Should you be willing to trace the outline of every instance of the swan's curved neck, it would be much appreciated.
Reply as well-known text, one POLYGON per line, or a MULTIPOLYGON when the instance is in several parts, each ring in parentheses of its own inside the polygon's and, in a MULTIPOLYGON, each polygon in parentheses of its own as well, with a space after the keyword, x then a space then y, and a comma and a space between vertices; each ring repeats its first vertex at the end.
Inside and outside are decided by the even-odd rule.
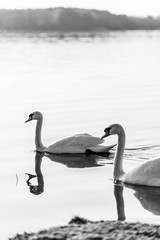
POLYGON ((44 151, 44 150, 46 147, 42 144, 41 135, 42 126, 43 120, 43 116, 42 118, 37 120, 36 128, 35 135, 35 140, 36 150, 39 151, 44 151))
POLYGON ((123 157, 125 145, 125 133, 123 129, 121 129, 120 133, 118 135, 118 144, 116 154, 114 161, 114 171, 113 173, 114 179, 120 179, 123 174, 124 174, 123 165, 123 157))

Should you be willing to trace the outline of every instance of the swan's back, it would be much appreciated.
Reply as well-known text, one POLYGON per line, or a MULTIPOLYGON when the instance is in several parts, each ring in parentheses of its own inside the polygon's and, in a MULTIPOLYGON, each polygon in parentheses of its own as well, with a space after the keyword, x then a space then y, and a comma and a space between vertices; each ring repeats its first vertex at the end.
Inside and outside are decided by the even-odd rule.
POLYGON ((150 160, 146 162, 135 168, 128 173, 123 176, 123 180, 126 184, 127 183, 138 185, 155 186, 160 187, 160 159, 158 158, 159 159, 150 160))
POLYGON ((97 137, 93 137, 92 135, 86 134, 79 134, 69 137, 64 138, 57 141, 51 145, 52 147, 52 145, 57 146, 65 145, 69 146, 78 145, 83 145, 85 147, 94 146, 100 144, 102 144, 104 141, 97 137))
POLYGON ((85 153, 87 148, 94 147, 103 143, 104 141, 97 137, 93 137, 92 135, 88 134, 79 134, 69 137, 67 137, 63 139, 58 140, 48 147, 47 151, 55 153, 67 153, 65 152, 72 153, 85 153))

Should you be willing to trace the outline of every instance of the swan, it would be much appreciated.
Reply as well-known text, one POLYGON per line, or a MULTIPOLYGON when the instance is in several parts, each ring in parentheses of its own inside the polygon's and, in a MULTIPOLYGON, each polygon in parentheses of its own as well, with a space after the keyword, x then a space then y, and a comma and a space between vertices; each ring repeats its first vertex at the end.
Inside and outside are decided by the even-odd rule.
POLYGON ((103 135, 101 139, 105 139, 104 138, 109 136, 110 135, 118 135, 118 143, 115 157, 114 162, 113 176, 115 181, 119 180, 125 183, 135 185, 140 185, 156 187, 160 187, 160 158, 159 158, 152 160, 147 161, 136 167, 134 169, 127 173, 124 172, 123 167, 123 157, 125 145, 125 132, 122 126, 118 124, 112 124, 104 130, 105 134, 103 135))
POLYGON ((59 140, 55 142, 51 145, 47 147, 42 144, 41 136, 41 132, 43 120, 43 116, 41 112, 36 111, 36 112, 31 113, 26 121, 27 122, 31 121, 32 120, 37 120, 35 135, 35 139, 36 151, 41 152, 45 152, 55 154, 67 154, 65 153, 72 154, 83 153, 92 152, 96 153, 107 152, 116 145, 106 146, 101 144, 105 141, 97 137, 94 137, 88 134, 79 134, 59 140))

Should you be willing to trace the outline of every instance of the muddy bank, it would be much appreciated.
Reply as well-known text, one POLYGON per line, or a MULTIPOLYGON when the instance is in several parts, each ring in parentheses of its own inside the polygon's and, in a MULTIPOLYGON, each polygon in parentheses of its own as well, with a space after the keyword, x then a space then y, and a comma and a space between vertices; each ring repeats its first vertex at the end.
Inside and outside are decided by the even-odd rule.
POLYGON ((68 225, 58 227, 54 227, 46 230, 42 230, 36 233, 25 233, 22 235, 17 235, 9 240, 50 240, 48 239, 57 240, 114 240, 112 239, 119 240, 123 240, 125 239, 130 240, 139 239, 137 240, 144 239, 142 240, 149 239, 160 239, 160 225, 155 225, 136 223, 131 223, 116 221, 100 221, 94 222, 81 218, 73 218, 68 225))

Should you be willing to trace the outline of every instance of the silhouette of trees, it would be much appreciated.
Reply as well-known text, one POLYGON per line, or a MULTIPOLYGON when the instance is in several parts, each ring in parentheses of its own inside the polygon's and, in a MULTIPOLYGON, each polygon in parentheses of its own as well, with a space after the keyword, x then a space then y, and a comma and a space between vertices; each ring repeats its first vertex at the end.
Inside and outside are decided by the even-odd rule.
POLYGON ((124 30, 139 30, 160 29, 160 18, 154 18, 150 16, 143 18, 133 17, 129 17, 125 15, 118 15, 112 14, 108 11, 88 10, 72 8, 51 8, 47 9, 40 9, 12 10, 8 10, 0 9, 0 30, 25 31, 60 31, 64 32, 77 31, 89 31, 124 30))

